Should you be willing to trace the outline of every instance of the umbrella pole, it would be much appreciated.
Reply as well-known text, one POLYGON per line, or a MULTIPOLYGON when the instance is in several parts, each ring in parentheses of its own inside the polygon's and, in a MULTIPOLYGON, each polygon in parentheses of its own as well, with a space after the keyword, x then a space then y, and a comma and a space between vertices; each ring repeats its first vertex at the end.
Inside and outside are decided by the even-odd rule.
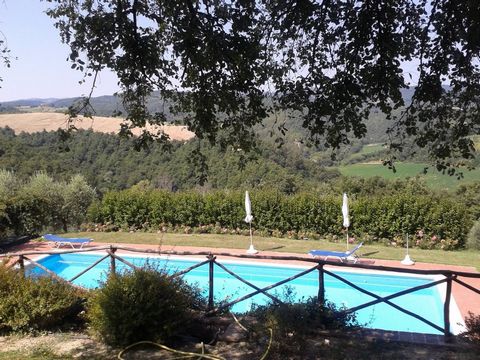
POLYGON ((401 264, 406 265, 414 265, 415 262, 410 258, 409 253, 409 236, 407 233, 406 240, 407 246, 406 250, 406 254, 405 258, 401 261, 401 264))
POLYGON ((251 222, 249 223, 250 227, 250 237, 251 243, 250 245, 253 249, 253 242, 252 229, 251 222))
POLYGON ((346 240, 347 250, 348 252, 349 244, 349 239, 348 230, 348 226, 346 229, 346 240))
POLYGON ((251 223, 250 221, 250 246, 248 250, 247 249, 247 254, 256 254, 259 252, 254 248, 253 243, 253 239, 251 223))

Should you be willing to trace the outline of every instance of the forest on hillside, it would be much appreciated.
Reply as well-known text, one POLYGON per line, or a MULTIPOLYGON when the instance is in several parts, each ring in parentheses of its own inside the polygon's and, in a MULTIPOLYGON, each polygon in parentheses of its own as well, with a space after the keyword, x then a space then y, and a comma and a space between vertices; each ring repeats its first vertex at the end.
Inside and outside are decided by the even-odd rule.
MULTIPOLYGON (((223 147, 220 142, 216 146, 197 139, 186 142, 172 142, 166 145, 154 143, 139 151, 134 149, 135 140, 114 135, 81 130, 74 132, 65 140, 56 132, 24 133, 16 134, 9 127, 0 129, 0 169, 14 172, 21 178, 26 179, 40 170, 59 180, 67 180, 74 174, 81 174, 101 195, 107 191, 126 189, 146 179, 153 187, 170 190, 184 190, 198 188, 205 190, 215 189, 265 188, 278 190, 286 194, 321 188, 327 183, 335 183, 341 176, 337 166, 374 161, 379 162, 385 157, 387 151, 381 143, 369 144, 365 141, 357 141, 336 152, 309 146, 301 140, 302 133, 297 119, 279 116, 257 130, 257 149, 247 153, 231 147, 223 147), (274 130, 275 124, 289 123, 290 129, 280 144, 274 130)), ((429 160, 420 152, 412 159, 422 165, 429 160)), ((380 120, 373 117, 370 126, 380 134, 379 125, 380 120)), ((479 156, 470 164, 478 166, 479 156)))
POLYGON ((231 149, 222 149, 218 146, 211 146, 196 140, 185 143, 173 142, 167 147, 153 143, 149 148, 138 151, 133 149, 133 140, 121 138, 117 136, 89 131, 79 131, 62 143, 56 132, 43 132, 30 134, 22 133, 17 135, 9 128, 0 129, 0 169, 13 171, 21 178, 25 179, 39 171, 44 171, 58 180, 66 180, 73 174, 81 174, 100 194, 110 190, 126 189, 142 181, 146 180, 157 188, 172 190, 183 190, 197 188, 201 185, 203 189, 237 189, 243 187, 277 189, 284 193, 294 193, 300 189, 311 188, 321 183, 340 176, 338 171, 328 169, 305 157, 301 147, 290 144, 277 148, 261 141, 256 153, 247 154, 231 149))

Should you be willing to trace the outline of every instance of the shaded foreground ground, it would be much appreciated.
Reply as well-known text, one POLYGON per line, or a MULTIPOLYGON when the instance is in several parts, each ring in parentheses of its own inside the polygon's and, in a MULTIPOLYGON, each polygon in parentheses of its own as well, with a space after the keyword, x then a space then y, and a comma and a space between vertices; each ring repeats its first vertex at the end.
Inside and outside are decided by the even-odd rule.
MULTIPOLYGON (((450 345, 425 345, 395 342, 374 341, 370 339, 317 335, 305 340, 302 350, 288 356, 280 352, 273 345, 266 359, 416 359, 434 359, 438 360, 457 359, 473 360, 479 358, 480 346, 463 343, 457 343, 450 345)), ((29 336, 23 337, 16 336, 0 337, 0 360, 32 359, 36 360, 57 359, 116 359, 121 349, 115 349, 107 347, 93 340, 85 334, 73 332, 66 332, 33 337, 29 336)), ((266 344, 261 344, 256 340, 252 339, 237 343, 217 343, 216 346, 205 345, 206 353, 223 357, 224 359, 253 360, 260 359, 265 352, 266 344)), ((150 346, 135 348, 123 355, 123 359, 172 359, 179 356, 150 346)), ((188 343, 181 346, 176 346, 176 349, 198 353, 202 352, 200 344, 188 343)))

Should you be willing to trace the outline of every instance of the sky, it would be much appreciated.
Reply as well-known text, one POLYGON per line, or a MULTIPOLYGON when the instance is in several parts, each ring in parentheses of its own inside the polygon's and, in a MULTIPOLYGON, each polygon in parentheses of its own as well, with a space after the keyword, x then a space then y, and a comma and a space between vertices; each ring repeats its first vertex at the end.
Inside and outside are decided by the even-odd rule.
MULTIPOLYGON (((58 98, 75 97, 89 94, 91 82, 87 81, 83 86, 78 83, 83 77, 80 71, 71 70, 71 63, 66 60, 69 54, 69 47, 62 43, 57 29, 53 25, 53 21, 45 13, 49 3, 38 0, 0 0, 0 31, 6 39, 12 56, 11 67, 7 69, 0 63, 0 77, 4 78, 0 85, 0 102, 22 99, 41 98, 58 98)), ((117 79, 113 73, 105 71, 99 75, 93 96, 111 95, 118 90, 117 79)))

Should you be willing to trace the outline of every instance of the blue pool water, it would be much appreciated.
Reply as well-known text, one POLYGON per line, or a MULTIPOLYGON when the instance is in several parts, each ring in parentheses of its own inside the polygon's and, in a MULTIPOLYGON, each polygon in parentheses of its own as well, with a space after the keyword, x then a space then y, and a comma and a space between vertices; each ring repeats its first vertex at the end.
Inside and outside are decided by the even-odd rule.
MULTIPOLYGON (((435 334, 441 334, 436 329, 386 304, 378 304, 374 306, 360 310, 356 313, 358 321, 367 327, 388 330, 408 331, 435 334)), ((430 278, 385 275, 335 271, 333 272, 362 288, 383 297, 413 287, 432 282, 430 278)), ((394 303, 426 318, 438 326, 443 327, 443 306, 438 290, 432 287, 390 300, 394 303)), ((246 280, 261 288, 265 287, 292 276, 306 269, 304 268, 270 266, 258 264, 230 263, 222 263, 229 269, 246 280)), ((102 257, 94 254, 58 254, 45 257, 38 262, 67 280, 73 277, 102 257)), ((371 296, 361 293, 342 282, 328 275, 325 275, 326 298, 338 306, 353 307, 372 300, 371 296)), ((216 265, 214 271, 214 285, 215 301, 233 300, 254 290, 233 277, 216 265)), ((318 272, 314 271, 285 285, 268 291, 273 295, 283 295, 289 288, 297 299, 306 298, 318 295, 318 272)), ((145 258, 124 256, 126 260, 140 267, 147 262, 164 269, 171 273, 185 269, 197 263, 197 260, 145 258)), ((99 287, 100 280, 104 280, 109 270, 110 262, 108 258, 74 281, 74 284, 89 288, 99 287)), ((198 286, 208 292, 208 263, 187 273, 183 278, 189 283, 198 286)), ((238 304, 232 310, 238 312, 247 311, 253 303, 262 304, 269 299, 263 295, 257 295, 238 304)), ((119 271, 127 266, 117 260, 116 264, 119 271)), ((38 273, 43 272, 37 268, 33 272, 38 273)))

